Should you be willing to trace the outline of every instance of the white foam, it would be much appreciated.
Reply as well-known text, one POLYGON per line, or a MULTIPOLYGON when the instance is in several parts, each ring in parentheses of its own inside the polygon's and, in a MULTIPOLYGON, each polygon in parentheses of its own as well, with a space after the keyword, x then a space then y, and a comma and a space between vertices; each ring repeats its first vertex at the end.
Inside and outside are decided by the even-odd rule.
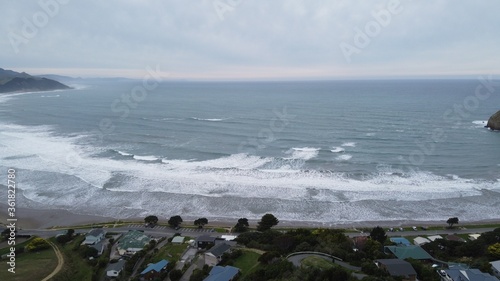
POLYGON ((39 97, 48 98, 53 98, 60 97, 60 95, 50 95, 44 96, 46 95, 42 95, 39 97))
POLYGON ((146 161, 156 161, 160 159, 154 156, 146 156, 134 155, 133 158, 137 160, 146 161))
POLYGON ((316 157, 319 153, 320 148, 303 147, 301 148, 293 148, 287 151, 286 154, 291 154, 291 156, 284 159, 296 159, 309 160, 316 157))
POLYGON ((477 121, 472 121, 473 124, 483 127, 486 126, 488 121, 486 120, 475 120, 477 121))
POLYGON ((117 150, 116 152, 123 156, 132 156, 134 155, 126 152, 125 152, 117 150))
POLYGON ((335 158, 338 160, 343 161, 347 161, 351 159, 352 157, 353 156, 348 154, 345 154, 341 155, 335 158))
POLYGON ((340 146, 347 147, 354 147, 356 146, 356 142, 346 142, 344 143, 340 146))
POLYGON ((341 147, 335 147, 331 150, 330 150, 331 152, 336 153, 341 153, 345 151, 345 149, 341 147))
POLYGON ((217 122, 226 120, 228 119, 212 118, 203 118, 191 117, 191 119, 200 121, 204 121, 217 122))

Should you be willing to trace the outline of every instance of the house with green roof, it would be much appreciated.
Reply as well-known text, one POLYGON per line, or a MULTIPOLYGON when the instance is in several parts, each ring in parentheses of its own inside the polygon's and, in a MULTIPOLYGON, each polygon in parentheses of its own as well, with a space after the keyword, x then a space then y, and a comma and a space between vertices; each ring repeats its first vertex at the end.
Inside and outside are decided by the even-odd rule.
POLYGON ((385 246, 383 251, 387 254, 392 254, 399 259, 405 259, 410 258, 418 260, 433 260, 433 257, 422 248, 419 246, 415 245, 412 245, 408 246, 385 246))
POLYGON ((122 256, 129 256, 133 255, 142 249, 150 242, 151 238, 143 233, 143 231, 133 230, 129 230, 126 234, 119 239, 117 245, 117 249, 118 253, 122 256))

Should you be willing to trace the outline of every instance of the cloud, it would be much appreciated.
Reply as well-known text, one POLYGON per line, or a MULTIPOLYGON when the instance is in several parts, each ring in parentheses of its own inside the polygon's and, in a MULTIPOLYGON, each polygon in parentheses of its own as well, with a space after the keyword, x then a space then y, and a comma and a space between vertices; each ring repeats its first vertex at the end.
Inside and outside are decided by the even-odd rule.
MULTIPOLYGON (((289 0, 269 1, 227 0, 184 1, 179 0, 159 1, 95 1, 70 1, 66 4, 59 4, 57 13, 48 16, 48 22, 37 30, 36 35, 19 45, 17 54, 9 41, 12 34, 22 36, 26 20, 33 22, 35 14, 44 12, 43 7, 32 1, 9 1, 4 3, 0 15, 1 52, 0 59, 6 68, 40 70, 49 69, 60 72, 81 69, 81 75, 96 76, 89 72, 98 69, 113 69, 131 73, 145 69, 146 66, 160 64, 162 69, 176 77, 199 78, 248 78, 277 77, 332 78, 350 76, 379 76, 444 74, 451 75, 499 73, 500 61, 497 55, 500 38, 496 35, 500 27, 500 21, 495 12, 500 7, 500 3, 485 0, 457 3, 450 0, 428 1, 393 0, 383 1, 315 1, 289 0), (401 13, 392 14, 388 24, 381 27, 375 36, 369 36, 370 42, 347 60, 339 46, 343 42, 356 47, 354 40, 357 30, 365 31, 366 26, 375 21, 373 14, 384 10, 398 2, 401 13), (214 5, 215 1, 232 5, 221 20, 214 5)), ((60 3, 55 0, 44 0, 43 3, 60 3)))

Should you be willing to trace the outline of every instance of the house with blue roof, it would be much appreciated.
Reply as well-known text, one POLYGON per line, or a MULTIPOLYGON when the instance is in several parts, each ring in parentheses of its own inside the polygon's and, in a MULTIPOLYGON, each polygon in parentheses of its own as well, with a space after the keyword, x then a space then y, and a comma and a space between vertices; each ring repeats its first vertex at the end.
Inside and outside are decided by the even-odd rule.
POLYGON ((230 281, 235 280, 239 273, 239 268, 228 266, 223 267, 221 266, 214 266, 210 272, 208 277, 207 277, 202 281, 230 281))
POLYGON ((161 273, 165 271, 167 266, 169 262, 165 259, 153 264, 149 264, 140 274, 143 280, 153 280, 159 277, 161 273))
POLYGON ((392 237, 391 236, 390 241, 398 245, 403 245, 408 246, 412 245, 406 238, 402 237, 392 237))

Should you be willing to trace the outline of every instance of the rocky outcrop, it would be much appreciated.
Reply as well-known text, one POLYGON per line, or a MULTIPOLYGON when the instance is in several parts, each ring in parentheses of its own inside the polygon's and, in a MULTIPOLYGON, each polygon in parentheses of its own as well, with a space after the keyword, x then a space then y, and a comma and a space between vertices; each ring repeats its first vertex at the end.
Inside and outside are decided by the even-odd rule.
POLYGON ((9 70, 5 70, 0 67, 0 93, 16 92, 39 91, 45 91, 67 89, 71 88, 59 82, 54 80, 41 77, 35 77, 23 72, 21 73, 9 70))
POLYGON ((498 111, 490 117, 488 121, 486 126, 485 127, 489 128, 492 130, 500 130, 500 111, 498 111))

